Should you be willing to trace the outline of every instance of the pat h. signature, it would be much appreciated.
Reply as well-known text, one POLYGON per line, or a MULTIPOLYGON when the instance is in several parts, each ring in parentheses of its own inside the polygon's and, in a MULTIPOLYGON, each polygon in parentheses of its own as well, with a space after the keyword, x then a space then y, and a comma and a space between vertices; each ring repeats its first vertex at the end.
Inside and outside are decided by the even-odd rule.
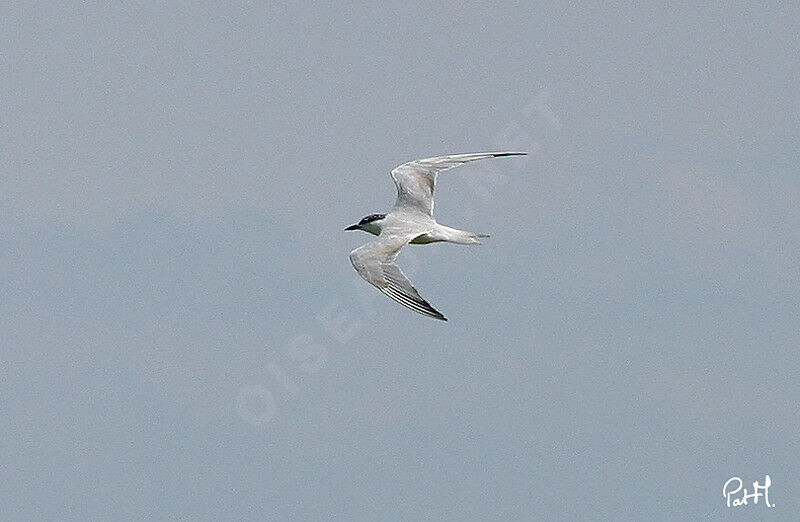
POLYGON ((753 489, 752 493, 748 493, 748 489, 743 487, 743 482, 741 478, 737 477, 732 477, 725 482, 722 492, 725 499, 727 507, 737 507, 745 505, 750 501, 755 505, 759 504, 759 499, 763 497, 766 507, 770 508, 775 507, 775 504, 771 504, 769 500, 769 489, 771 485, 771 477, 767 474, 762 485, 757 481, 753 481, 753 489))

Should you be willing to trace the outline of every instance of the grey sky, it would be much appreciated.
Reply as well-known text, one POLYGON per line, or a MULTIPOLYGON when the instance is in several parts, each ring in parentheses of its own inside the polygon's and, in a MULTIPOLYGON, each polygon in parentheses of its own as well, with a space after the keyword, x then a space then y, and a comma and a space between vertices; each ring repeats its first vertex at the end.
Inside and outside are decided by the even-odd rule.
POLYGON ((800 67, 796 7, 670 7, 459 6, 249 6, 145 3, 126 5, 7 6, 0 9, 0 358, 0 464, 0 517, 6 519, 272 518, 617 519, 795 518, 799 507, 800 235, 800 67), (409 248, 399 258, 424 296, 451 320, 444 324, 423 318, 382 297, 353 272, 346 255, 370 237, 341 230, 367 214, 388 210, 395 199, 389 169, 415 157, 497 149, 526 149, 532 156, 471 164, 440 176, 436 208, 440 223, 493 235, 482 248, 437 245, 409 248), (721 494, 724 480, 739 475, 746 484, 771 476, 773 509, 750 505, 729 513, 721 494))

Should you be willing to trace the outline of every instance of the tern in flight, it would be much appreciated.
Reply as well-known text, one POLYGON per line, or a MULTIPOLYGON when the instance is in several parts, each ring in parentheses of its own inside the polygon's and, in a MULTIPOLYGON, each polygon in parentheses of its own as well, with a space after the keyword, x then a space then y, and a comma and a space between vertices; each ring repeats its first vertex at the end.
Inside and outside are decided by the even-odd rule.
POLYGON ((489 236, 456 229, 438 224, 433 217, 434 191, 438 173, 475 160, 508 156, 525 155, 525 152, 488 152, 450 155, 416 160, 398 166, 391 172, 398 194, 394 208, 387 214, 372 214, 344 230, 362 230, 379 237, 352 251, 349 256, 352 264, 361 277, 376 287, 387 296, 414 311, 433 318, 446 321, 444 316, 423 299, 395 262, 400 250, 407 244, 424 244, 442 242, 471 245, 480 243, 479 239, 489 236))

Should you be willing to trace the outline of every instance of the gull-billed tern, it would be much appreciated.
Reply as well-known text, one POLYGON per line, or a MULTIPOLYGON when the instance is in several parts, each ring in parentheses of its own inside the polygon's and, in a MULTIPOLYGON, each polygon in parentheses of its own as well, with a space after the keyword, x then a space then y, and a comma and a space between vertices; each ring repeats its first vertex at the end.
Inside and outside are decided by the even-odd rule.
POLYGON ((473 161, 482 159, 527 154, 523 152, 484 152, 442 156, 415 160, 398 166, 391 172, 398 194, 394 208, 387 214, 372 214, 344 230, 362 230, 379 237, 352 251, 349 256, 354 268, 363 278, 389 297, 416 312, 439 320, 448 321, 443 315, 422 298, 412 284, 395 263, 399 251, 407 244, 425 244, 437 242, 448 242, 460 244, 480 244, 479 239, 489 236, 456 229, 438 224, 433 217, 434 195, 437 173, 473 161))

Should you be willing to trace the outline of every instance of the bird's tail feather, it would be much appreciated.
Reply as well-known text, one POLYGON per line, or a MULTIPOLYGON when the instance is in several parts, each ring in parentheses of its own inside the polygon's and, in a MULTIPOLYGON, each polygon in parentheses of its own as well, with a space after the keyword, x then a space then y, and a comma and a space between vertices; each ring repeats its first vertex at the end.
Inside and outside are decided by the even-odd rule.
POLYGON ((474 244, 481 244, 483 243, 479 240, 490 237, 488 234, 473 234, 472 238, 474 242, 474 244))
POLYGON ((481 234, 469 232, 464 232, 464 235, 459 238, 456 242, 463 244, 482 244, 481 239, 491 237, 487 234, 481 234))
POLYGON ((442 226, 437 232, 437 236, 441 238, 440 240, 458 244, 464 244, 468 245, 473 244, 481 244, 480 239, 489 237, 489 234, 480 234, 442 226))

